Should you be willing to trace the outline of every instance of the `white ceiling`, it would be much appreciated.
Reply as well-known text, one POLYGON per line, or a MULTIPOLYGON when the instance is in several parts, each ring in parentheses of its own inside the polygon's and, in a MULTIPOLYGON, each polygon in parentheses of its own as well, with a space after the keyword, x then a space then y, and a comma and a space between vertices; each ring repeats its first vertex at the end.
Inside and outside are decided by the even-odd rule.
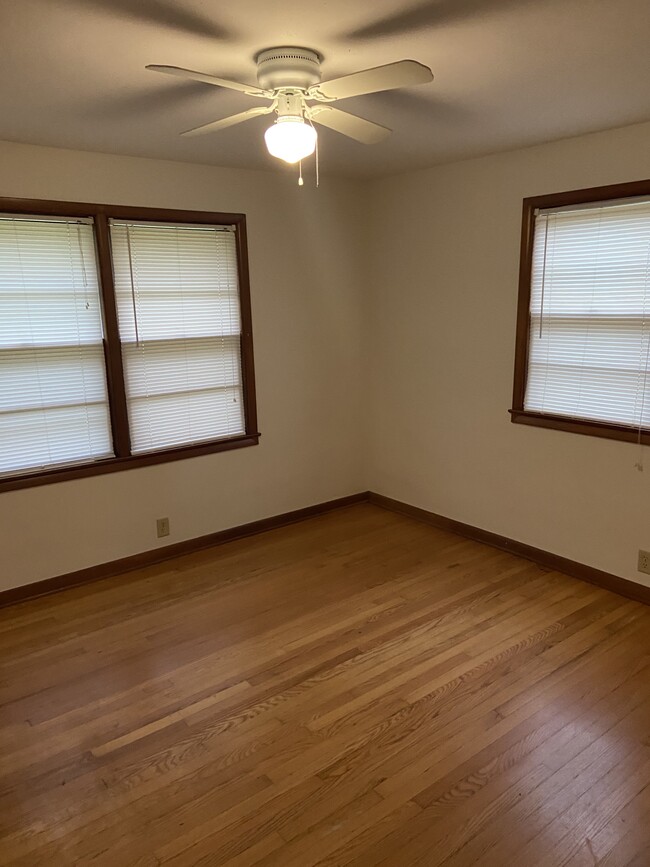
POLYGON ((144 70, 145 63, 184 66, 255 84, 254 54, 263 48, 285 44, 315 48, 324 56, 323 79, 409 57, 431 66, 435 82, 406 90, 349 99, 338 106, 393 128, 395 133, 384 143, 367 147, 320 128, 322 171, 363 176, 391 173, 650 119, 650 2, 646 0, 368 0, 232 0, 0 0, 0 139, 70 148, 251 168, 279 168, 279 164, 265 153, 262 136, 269 118, 257 118, 243 125, 194 139, 180 139, 177 132, 261 103, 241 94, 198 83, 189 83, 144 70))

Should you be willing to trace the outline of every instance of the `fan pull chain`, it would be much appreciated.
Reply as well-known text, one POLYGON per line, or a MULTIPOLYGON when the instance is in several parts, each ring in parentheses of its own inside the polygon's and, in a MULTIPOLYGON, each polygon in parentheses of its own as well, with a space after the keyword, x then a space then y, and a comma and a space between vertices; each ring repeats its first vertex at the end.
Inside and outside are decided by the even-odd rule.
POLYGON ((298 185, 303 187, 304 183, 304 182, 302 174, 302 160, 300 160, 299 163, 299 174, 298 185))
MULTIPOLYGON (((319 188, 319 139, 317 134, 316 138, 315 155, 316 181, 316 187, 319 188)), ((315 133, 316 131, 313 122, 310 116, 308 118, 310 124, 315 133)))

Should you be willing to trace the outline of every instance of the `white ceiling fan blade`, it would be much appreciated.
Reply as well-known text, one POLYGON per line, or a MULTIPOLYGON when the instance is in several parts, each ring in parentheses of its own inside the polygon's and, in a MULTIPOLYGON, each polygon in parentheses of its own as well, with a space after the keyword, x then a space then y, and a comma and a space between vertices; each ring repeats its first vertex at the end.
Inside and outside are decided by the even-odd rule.
POLYGON ((163 65, 147 65, 146 69, 197 81, 238 91, 251 96, 268 97, 274 96, 270 91, 266 91, 258 87, 220 78, 212 75, 179 67, 163 65))
POLYGON ((311 98, 340 99, 399 88, 427 83, 433 80, 433 74, 429 68, 413 60, 404 60, 361 71, 336 79, 320 83, 309 89, 308 94, 311 98))
POLYGON ((258 116, 268 114, 274 110, 272 106, 263 106, 261 107, 256 107, 240 113, 208 123, 181 133, 184 136, 194 136, 217 131, 243 122, 258 116))
POLYGON ((380 142, 390 135, 391 130, 385 127, 328 105, 317 105, 308 109, 308 115, 315 122, 365 144, 372 144, 380 142))

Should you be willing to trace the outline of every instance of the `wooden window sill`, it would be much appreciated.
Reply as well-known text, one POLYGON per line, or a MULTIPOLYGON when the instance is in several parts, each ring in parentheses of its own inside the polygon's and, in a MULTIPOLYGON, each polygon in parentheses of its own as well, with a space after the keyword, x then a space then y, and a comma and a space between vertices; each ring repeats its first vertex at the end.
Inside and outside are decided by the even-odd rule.
POLYGON ((638 428, 612 423, 594 421, 573 417, 539 413, 517 409, 510 409, 511 421, 517 424, 522 424, 603 438, 636 443, 640 442, 645 445, 650 445, 650 430, 646 429, 642 430, 640 436, 638 428))
POLYGON ((257 445, 260 437, 259 432, 230 438, 190 445, 154 452, 124 457, 114 457, 99 461, 66 467, 60 467, 47 470, 0 478, 0 493, 32 487, 143 467, 257 445))

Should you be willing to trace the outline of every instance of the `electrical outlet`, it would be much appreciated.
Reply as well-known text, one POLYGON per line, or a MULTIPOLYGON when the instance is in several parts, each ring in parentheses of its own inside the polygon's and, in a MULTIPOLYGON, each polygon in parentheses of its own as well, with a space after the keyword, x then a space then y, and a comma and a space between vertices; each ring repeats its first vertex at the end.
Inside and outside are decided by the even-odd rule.
POLYGON ((638 555, 638 571, 648 574, 650 574, 650 552, 642 550, 639 550, 638 555))
MULTIPOLYGON (((157 519, 156 523, 157 531, 157 537, 159 538, 167 536, 170 534, 169 518, 167 517, 157 519)), ((648 556, 650 560, 650 553, 648 556)))

